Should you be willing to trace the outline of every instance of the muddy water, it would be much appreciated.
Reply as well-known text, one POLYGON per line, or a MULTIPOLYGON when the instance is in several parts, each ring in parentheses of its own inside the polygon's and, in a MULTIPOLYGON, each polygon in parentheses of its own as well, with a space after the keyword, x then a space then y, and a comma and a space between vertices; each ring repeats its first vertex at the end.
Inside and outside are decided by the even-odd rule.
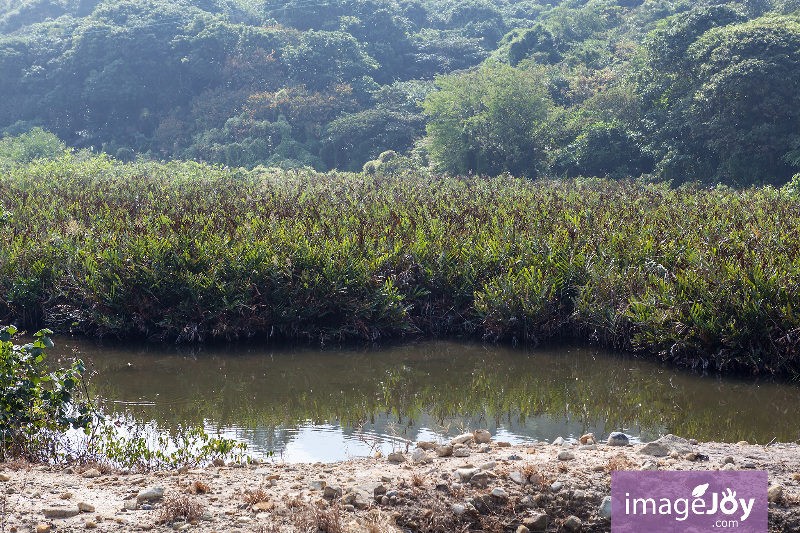
POLYGON ((248 454, 292 461, 333 461, 406 447, 406 442, 437 438, 480 427, 489 429, 496 439, 517 443, 577 437, 590 430, 599 438, 619 429, 644 442, 667 432, 704 440, 767 442, 800 440, 800 388, 797 384, 698 375, 653 363, 582 347, 528 350, 454 342, 427 342, 374 349, 317 350, 264 348, 251 345, 192 348, 100 343, 78 339, 59 338, 50 359, 77 355, 96 373, 91 382, 92 391, 106 400, 104 411, 131 424, 167 434, 198 426, 248 443, 248 454))

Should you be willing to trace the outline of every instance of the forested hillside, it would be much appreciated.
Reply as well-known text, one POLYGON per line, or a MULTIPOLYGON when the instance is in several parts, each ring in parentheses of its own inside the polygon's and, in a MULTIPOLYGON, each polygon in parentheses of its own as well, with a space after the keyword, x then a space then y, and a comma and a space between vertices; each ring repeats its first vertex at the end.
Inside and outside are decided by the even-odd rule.
POLYGON ((71 148, 107 152, 119 159, 191 159, 229 166, 273 166, 376 171, 388 167, 393 150, 403 164, 452 173, 511 174, 522 176, 647 176, 676 183, 699 180, 738 185, 787 182, 800 166, 800 25, 798 0, 750 0, 740 3, 651 0, 550 0, 285 0, 0 0, 0 133, 13 137, 39 127, 56 135, 71 148))

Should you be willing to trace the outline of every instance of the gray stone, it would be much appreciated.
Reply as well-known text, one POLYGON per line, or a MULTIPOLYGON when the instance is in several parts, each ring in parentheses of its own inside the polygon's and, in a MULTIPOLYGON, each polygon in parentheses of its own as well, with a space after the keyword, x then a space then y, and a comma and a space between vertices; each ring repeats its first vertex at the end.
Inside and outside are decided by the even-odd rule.
POLYGON ((537 513, 523 519, 523 524, 532 531, 545 531, 547 528, 548 520, 547 515, 541 513, 537 513))
POLYGON ((472 476, 469 481, 470 484, 478 488, 485 488, 489 485, 490 478, 487 473, 483 472, 479 472, 472 476))
POLYGON ((612 432, 609 436, 607 441, 607 445, 612 446, 627 446, 629 443, 629 439, 627 435, 621 432, 612 432))
POLYGON ((465 448, 460 448, 453 451, 453 456, 456 457, 467 457, 470 455, 470 451, 468 448, 464 447, 465 448))
POLYGON ((94 478, 99 477, 102 475, 100 471, 97 468, 93 468, 83 472, 82 477, 85 478, 94 478))
POLYGON ((474 442, 479 444, 488 443, 491 441, 491 435, 489 431, 484 429, 478 429, 473 432, 473 438, 474 442))
POLYGON ((123 504, 123 509, 128 510, 135 510, 137 507, 137 502, 133 500, 126 500, 123 504))
POLYGON ((550 487, 553 492, 557 492, 560 491, 563 486, 563 483, 557 481, 553 483, 552 483, 550 487))
POLYGON ((91 504, 82 501, 77 504, 78 509, 82 512, 91 513, 95 512, 95 506, 91 504))
POLYGON ((565 442, 566 441, 562 438, 564 437, 558 436, 552 443, 552 444, 558 446, 562 446, 565 442))
POLYGON ((658 470, 658 464, 656 461, 652 460, 648 460, 643 463, 643 464, 640 469, 642 471, 654 471, 658 470))
POLYGON ((438 457, 445 457, 453 455, 453 446, 448 444, 436 447, 435 451, 438 457))
POLYGON ((784 489, 781 485, 771 485, 768 490, 768 501, 774 503, 781 503, 783 499, 783 495, 784 489))
POLYGON ((354 512, 355 510, 355 506, 351 504, 345 504, 347 505, 343 505, 343 510, 347 512, 354 512))
POLYGON ((572 497, 576 500, 581 500, 585 499, 585 491, 580 489, 574 491, 572 497))
POLYGON ((612 514, 612 500, 611 496, 605 496, 599 508, 598 512, 599 516, 603 518, 610 519, 612 514))
POLYGON ((582 523, 581 519, 576 516, 572 515, 566 519, 563 525, 566 530, 571 531, 578 531, 582 528, 582 523))
POLYGON ((309 486, 311 490, 318 491, 322 490, 325 488, 327 484, 325 480, 323 480, 317 479, 310 482, 309 486))
POLYGON ((462 482, 468 482, 473 476, 479 472, 479 469, 475 468, 460 468, 455 471, 455 473, 462 482))
POLYGON ((77 506, 71 506, 69 507, 48 507, 43 509, 42 511, 45 517, 49 519, 55 519, 70 518, 78 515, 81 512, 77 506))
POLYGON ((431 450, 435 450, 437 446, 436 443, 429 441, 418 441, 417 443, 417 447, 430 451, 431 450))
POLYGON ((723 464, 734 464, 735 462, 733 457, 731 456, 726 456, 723 460, 723 464))
POLYGON ((392 452, 387 456, 387 460, 390 462, 400 463, 402 462, 406 462, 406 459, 402 453, 396 452, 392 452))
POLYGON ((324 488, 324 494, 323 494, 325 498, 336 498, 342 496, 342 491, 341 487, 333 485, 326 485, 324 488))
POLYGON ((417 448, 413 450, 411 456, 413 463, 422 463, 422 464, 430 462, 432 460, 428 456, 425 450, 421 448, 417 448))
POLYGON ((654 441, 644 445, 639 451, 638 453, 644 455, 648 455, 656 457, 663 457, 669 455, 670 451, 668 447, 656 441, 654 441))
POLYGON ((579 447, 578 449, 580 450, 593 451, 598 449, 596 444, 593 443, 593 444, 584 445, 579 447))
POLYGON ((646 445, 638 453, 645 454, 659 457, 668 455, 674 452, 683 455, 687 454, 693 451, 692 446, 689 441, 671 434, 668 434, 646 445))
POLYGON ((453 438, 450 443, 453 445, 460 444, 464 444, 474 439, 473 433, 464 433, 453 438))
POLYGON ((496 487, 491 491, 491 495, 496 498, 504 500, 508 498, 508 494, 507 493, 504 489, 500 487, 496 487))
POLYGON ((497 465, 498 464, 494 461, 490 461, 479 465, 478 469, 485 471, 494 469, 497 465))
POLYGON ((528 481, 524 479, 520 471, 514 471, 509 474, 509 478, 515 483, 519 485, 523 485, 528 481))
POLYGON ((165 490, 163 486, 151 486, 141 491, 137 494, 136 498, 138 502, 145 501, 157 500, 163 497, 165 490))
POLYGON ((558 459, 563 461, 575 459, 575 454, 571 451, 567 450, 563 450, 558 453, 557 457, 558 459))
POLYGON ((457 515, 460 516, 464 514, 466 510, 465 506, 460 504, 453 504, 451 507, 452 511, 457 515))
POLYGON ((521 525, 517 527, 516 533, 530 533, 530 530, 525 525, 521 525))

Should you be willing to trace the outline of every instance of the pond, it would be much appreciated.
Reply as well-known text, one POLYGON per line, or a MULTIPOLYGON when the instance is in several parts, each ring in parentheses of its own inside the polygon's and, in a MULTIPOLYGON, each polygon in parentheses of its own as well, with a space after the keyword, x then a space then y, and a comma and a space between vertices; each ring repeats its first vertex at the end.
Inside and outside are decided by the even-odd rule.
POLYGON ((399 448, 420 439, 431 440, 478 428, 487 428, 497 440, 519 444, 563 437, 572 440, 589 431, 601 438, 618 429, 640 441, 648 441, 668 432, 700 440, 767 442, 800 440, 800 386, 770 380, 703 376, 648 361, 579 346, 538 349, 519 349, 474 343, 435 341, 368 349, 326 349, 261 347, 250 344, 185 348, 159 345, 122 344, 58 337, 50 358, 78 355, 96 375, 91 380, 91 391, 106 400, 105 412, 129 423, 166 433, 197 427, 248 443, 248 455, 292 462, 336 461, 399 448))

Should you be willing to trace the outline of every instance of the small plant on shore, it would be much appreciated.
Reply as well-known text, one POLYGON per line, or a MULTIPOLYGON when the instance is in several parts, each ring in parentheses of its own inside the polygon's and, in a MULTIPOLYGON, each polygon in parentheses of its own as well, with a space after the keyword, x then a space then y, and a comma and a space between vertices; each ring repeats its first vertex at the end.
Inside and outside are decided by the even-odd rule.
POLYGON ((50 371, 45 367, 45 349, 53 346, 49 330, 41 330, 34 335, 34 342, 20 346, 12 344, 11 339, 18 332, 14 326, 6 326, 0 330, 0 457, 4 461, 10 458, 21 457, 31 461, 41 461, 57 459, 60 451, 58 445, 66 431, 70 429, 88 430, 93 420, 93 411, 81 389, 81 376, 85 369, 80 360, 74 361, 69 367, 50 371))
POLYGON ((167 494, 164 498, 157 521, 159 523, 171 523, 177 520, 183 520, 187 522, 201 518, 204 512, 202 504, 195 499, 188 495, 179 493, 172 492, 167 494))

